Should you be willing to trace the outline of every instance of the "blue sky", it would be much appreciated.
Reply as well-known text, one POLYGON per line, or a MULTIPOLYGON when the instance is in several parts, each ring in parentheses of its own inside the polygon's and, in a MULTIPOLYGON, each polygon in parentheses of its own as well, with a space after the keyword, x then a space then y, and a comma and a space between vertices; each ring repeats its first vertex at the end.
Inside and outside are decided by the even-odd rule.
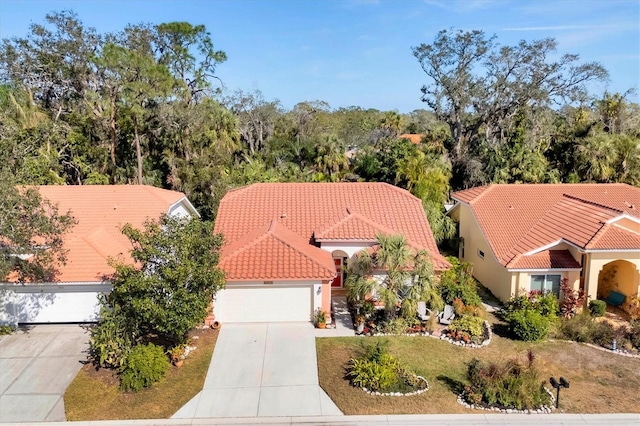
MULTIPOLYGON (((228 60, 217 69, 227 91, 260 89, 266 99, 279 99, 285 108, 290 108, 300 101, 324 100, 333 108, 356 105, 361 107, 406 112, 426 106, 420 101, 420 86, 429 81, 411 51, 411 47, 430 42, 439 30, 451 28, 467 30, 479 29, 490 35, 495 34, 501 44, 516 44, 520 39, 530 40, 553 37, 559 41, 558 53, 578 53, 583 61, 598 61, 610 72, 610 82, 591 87, 593 93, 600 94, 605 90, 621 92, 640 86, 640 2, 636 0, 407 0, 340 0, 310 1, 304 0, 168 1, 105 0, 68 1, 0 0, 0 38, 24 36, 32 22, 43 22, 45 13, 55 10, 71 9, 77 12, 83 22, 101 32, 118 31, 128 23, 182 21, 205 25, 210 32, 216 48, 227 52, 228 60)), ((639 98, 637 94, 630 98, 637 102, 639 98)))

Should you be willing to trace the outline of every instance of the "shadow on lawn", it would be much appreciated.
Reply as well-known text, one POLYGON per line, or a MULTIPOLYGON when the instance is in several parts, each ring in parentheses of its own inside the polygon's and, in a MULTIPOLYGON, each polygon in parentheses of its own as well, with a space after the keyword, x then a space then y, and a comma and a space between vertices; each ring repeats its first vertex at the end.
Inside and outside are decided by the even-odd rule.
POLYGON ((465 384, 460 381, 444 375, 440 375, 435 378, 441 382, 448 387, 451 391, 457 395, 463 392, 465 384))

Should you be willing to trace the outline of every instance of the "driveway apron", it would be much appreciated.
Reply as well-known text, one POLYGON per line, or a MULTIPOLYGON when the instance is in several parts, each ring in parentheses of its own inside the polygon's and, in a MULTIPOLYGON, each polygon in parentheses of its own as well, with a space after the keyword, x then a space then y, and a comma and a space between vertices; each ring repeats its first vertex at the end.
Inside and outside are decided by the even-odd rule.
POLYGON ((172 417, 174 418, 245 417, 343 415, 318 384, 317 361, 313 326, 308 323, 271 323, 267 324, 224 324, 218 338, 203 390, 172 417))
POLYGON ((21 422, 66 421, 63 394, 82 366, 81 361, 86 359, 88 333, 78 325, 70 326, 40 325, 20 330, 0 340, 0 422, 21 422))

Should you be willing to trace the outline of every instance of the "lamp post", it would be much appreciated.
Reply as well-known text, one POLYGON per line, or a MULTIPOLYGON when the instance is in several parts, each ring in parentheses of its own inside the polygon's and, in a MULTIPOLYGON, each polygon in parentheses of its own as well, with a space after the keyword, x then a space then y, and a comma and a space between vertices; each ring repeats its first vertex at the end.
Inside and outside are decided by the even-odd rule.
POLYGON ((559 406, 559 398, 560 388, 569 388, 570 383, 563 377, 560 377, 559 381, 558 381, 553 377, 551 377, 549 381, 552 387, 556 389, 557 390, 556 401, 556 410, 559 406))

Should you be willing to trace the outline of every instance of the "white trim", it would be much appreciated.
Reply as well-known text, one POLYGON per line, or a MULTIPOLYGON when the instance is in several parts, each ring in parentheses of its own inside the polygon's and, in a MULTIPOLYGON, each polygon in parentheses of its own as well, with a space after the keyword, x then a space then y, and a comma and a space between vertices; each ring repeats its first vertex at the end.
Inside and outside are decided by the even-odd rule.
POLYGON ((636 217, 630 215, 626 213, 624 213, 622 214, 611 219, 610 219, 604 223, 609 224, 610 224, 618 221, 622 219, 627 219, 639 224, 640 224, 640 219, 636 217))
POLYGON ((377 243, 377 239, 349 239, 351 240, 345 239, 318 239, 314 237, 315 242, 326 243, 377 243))
POLYGON ((191 210, 197 217, 201 217, 199 213, 185 195, 183 197, 174 203, 170 205, 167 211, 169 212, 175 207, 176 207, 184 202, 186 202, 186 204, 187 208, 191 210))
POLYGON ((445 212, 446 214, 447 216, 455 210, 459 208, 458 206, 463 203, 461 201, 454 198, 453 198, 456 202, 450 209, 445 212))
POLYGON ((578 250, 582 253, 585 249, 563 238, 543 246, 537 248, 528 252, 521 254, 524 256, 528 256, 536 254, 550 249, 551 248, 563 243, 570 245, 578 250))
POLYGON ((640 246, 639 248, 631 249, 588 249, 584 250, 584 253, 590 253, 609 252, 632 252, 630 253, 636 252, 640 253, 640 246))
POLYGON ((508 272, 552 272, 571 271, 580 271, 584 268, 563 268, 561 269, 507 269, 508 272))

